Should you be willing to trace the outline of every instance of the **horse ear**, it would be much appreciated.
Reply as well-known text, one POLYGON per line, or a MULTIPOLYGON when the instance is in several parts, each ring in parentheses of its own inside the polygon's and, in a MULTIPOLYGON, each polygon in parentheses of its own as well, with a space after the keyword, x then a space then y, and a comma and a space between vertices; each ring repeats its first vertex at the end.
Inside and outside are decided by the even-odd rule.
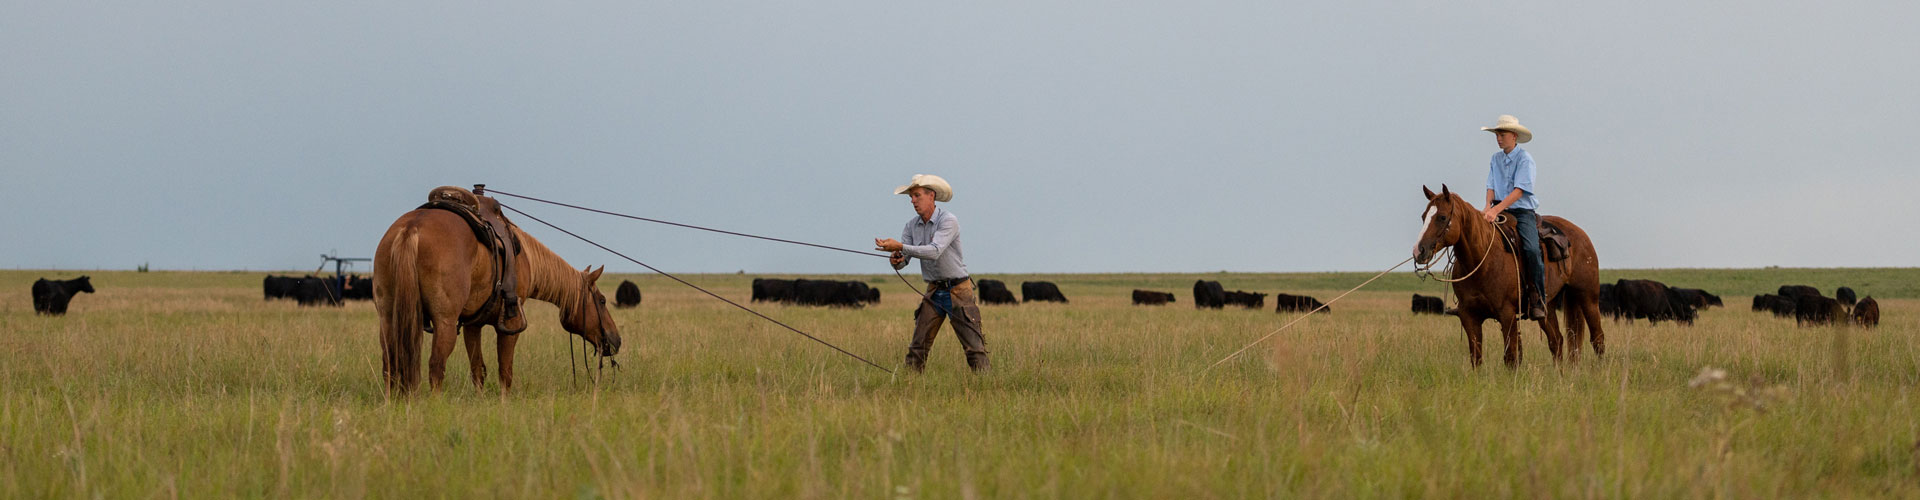
POLYGON ((601 276, 604 270, 604 266, 602 266, 596 270, 591 270, 588 279, 589 283, 597 282, 597 281, 601 276))
POLYGON ((1442 191, 1440 192, 1440 196, 1445 196, 1451 193, 1447 185, 1443 183, 1442 186, 1442 191))
POLYGON ((1430 190, 1427 186, 1423 185, 1422 188, 1424 194, 1427 199, 1431 200, 1435 198, 1436 194, 1430 190))

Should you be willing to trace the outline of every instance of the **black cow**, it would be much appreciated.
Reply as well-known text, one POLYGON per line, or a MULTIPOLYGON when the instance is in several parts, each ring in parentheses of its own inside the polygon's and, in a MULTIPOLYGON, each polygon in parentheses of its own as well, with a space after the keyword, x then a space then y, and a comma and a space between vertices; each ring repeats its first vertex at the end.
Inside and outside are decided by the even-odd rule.
POLYGON ((1799 296, 1821 296, 1820 291, 1814 287, 1802 285, 1782 285, 1775 294, 1792 299, 1797 303, 1799 296))
POLYGON ((1600 312, 1603 316, 1608 316, 1617 321, 1621 318, 1622 314, 1619 308, 1614 284, 1607 283, 1600 284, 1598 295, 1598 305, 1600 312))
POLYGON ((343 298, 347 300, 373 300, 373 285, 371 279, 357 276, 348 276, 345 288, 342 292, 343 298))
POLYGON ((1613 290, 1618 314, 1629 319, 1646 319, 1655 324, 1665 320, 1673 320, 1689 326, 1698 315, 1693 305, 1671 288, 1662 283, 1651 280, 1633 280, 1621 279, 1616 282, 1613 290))
POLYGON ((755 302, 782 302, 789 303, 794 301, 794 280, 755 278, 752 283, 752 291, 751 300, 755 302))
POLYGON ((267 275, 263 280, 263 294, 265 300, 284 299, 292 299, 299 282, 299 278, 284 276, 267 275))
POLYGON ((1276 312, 1301 311, 1313 311, 1317 308, 1321 312, 1331 313, 1330 307, 1323 308, 1324 304, 1310 296, 1299 295, 1299 296, 1280 293, 1275 294, 1276 312))
POLYGON ((71 298, 77 293, 94 293, 96 289, 91 285, 89 276, 83 276, 70 280, 49 280, 42 278, 33 283, 31 287, 31 295, 36 314, 41 314, 57 316, 66 314, 71 298))
POLYGON ((1767 294, 1758 296, 1755 298, 1757 310, 1762 310, 1767 311, 1778 317, 1789 317, 1794 316, 1795 302, 1792 298, 1775 295, 1767 294))
POLYGON ((1440 297, 1425 296, 1417 293, 1412 295, 1411 308, 1412 313, 1417 314, 1444 314, 1445 307, 1444 300, 1440 297))
POLYGON ((1854 322, 1862 326, 1869 327, 1875 327, 1879 323, 1880 317, 1880 312, 1876 300, 1869 296, 1858 301, 1853 307, 1852 318, 1854 322))
POLYGON ((1133 305, 1162 305, 1175 302, 1175 297, 1172 293, 1135 289, 1132 294, 1133 305))
POLYGON ((322 278, 309 275, 295 279, 291 297, 301 306, 310 306, 321 305, 338 306, 343 305, 344 299, 339 281, 333 278, 322 278))
POLYGON ((1794 313, 1796 325, 1807 326, 1823 325, 1838 320, 1843 320, 1847 317, 1845 308, 1838 300, 1818 295, 1801 295, 1796 299, 1794 313))
POLYGON ((616 290, 616 308, 631 308, 636 307, 642 302, 643 298, 642 294, 637 285, 629 280, 623 280, 616 290))
POLYGON ((1225 293, 1221 284, 1216 281, 1199 280, 1195 283, 1193 290, 1195 307, 1219 309, 1223 308, 1225 304, 1225 293))
POLYGON ((1855 291, 1849 287, 1842 286, 1836 289, 1836 293, 1834 298, 1844 305, 1850 307, 1856 306, 1857 300, 1855 291))
POLYGON ((1698 309, 1705 309, 1716 306, 1724 306, 1722 299, 1718 296, 1700 289, 1670 288, 1674 293, 1679 294, 1681 299, 1698 309))
POLYGON ((1045 301, 1067 303, 1068 301, 1054 283, 1043 281, 1036 281, 1032 282, 1022 282, 1022 302, 1045 301))
POLYGON ((1018 305, 1019 301, 1001 280, 984 279, 975 281, 977 294, 981 302, 987 304, 1007 304, 1018 305))
POLYGON ((793 302, 799 305, 844 307, 862 307, 869 296, 869 288, 864 283, 821 280, 798 279, 793 281, 794 298, 793 302))
POLYGON ((866 304, 878 301, 878 291, 863 282, 801 279, 789 280, 758 278, 753 281, 751 300, 758 302, 771 302, 807 306, 861 307, 866 304))
POLYGON ((1226 305, 1236 305, 1251 309, 1256 309, 1263 308, 1267 294, 1263 293, 1248 292, 1235 290, 1237 291, 1232 291, 1224 292, 1226 305))

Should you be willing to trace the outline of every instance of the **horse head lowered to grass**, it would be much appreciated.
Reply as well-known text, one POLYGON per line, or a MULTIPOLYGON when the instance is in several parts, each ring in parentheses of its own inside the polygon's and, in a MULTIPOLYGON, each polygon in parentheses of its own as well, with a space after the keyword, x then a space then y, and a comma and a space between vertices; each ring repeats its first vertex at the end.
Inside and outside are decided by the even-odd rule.
POLYGON ((596 283, 605 268, 576 270, 533 237, 505 219, 496 201, 453 186, 435 189, 428 204, 400 216, 384 234, 375 253, 374 296, 379 317, 384 376, 389 392, 404 393, 417 388, 419 381, 419 340, 423 331, 433 334, 428 376, 433 390, 442 388, 446 360, 453 348, 457 330, 463 337, 476 387, 483 386, 486 372, 479 337, 484 326, 495 326, 501 388, 510 389, 513 383, 513 360, 519 332, 528 326, 519 306, 527 297, 558 305, 562 329, 586 340, 603 357, 614 356, 622 345, 618 328, 596 283))

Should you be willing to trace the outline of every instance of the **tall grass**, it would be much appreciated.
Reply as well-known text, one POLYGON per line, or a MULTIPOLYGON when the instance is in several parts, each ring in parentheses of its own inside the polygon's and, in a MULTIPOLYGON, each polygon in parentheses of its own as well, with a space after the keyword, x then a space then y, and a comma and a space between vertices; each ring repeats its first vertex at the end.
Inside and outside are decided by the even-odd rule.
MULTIPOLYGON (((605 289, 632 278, 646 291, 643 306, 615 312, 626 340, 619 371, 597 384, 570 382, 568 347, 551 305, 529 306, 533 327, 523 334, 514 393, 472 387, 465 355, 455 349, 445 392, 389 401, 380 388, 374 311, 369 303, 317 309, 261 300, 260 273, 91 272, 98 294, 79 296, 65 318, 33 316, 26 290, 33 279, 83 273, 0 271, 0 497, 84 497, 791 497, 824 498, 1388 496, 1667 497, 1920 496, 1914 388, 1920 386, 1920 349, 1914 346, 1920 270, 1833 271, 1773 270, 1606 271, 1608 277, 1647 277, 1722 293, 1731 307, 1706 311, 1694 327, 1608 322, 1608 356, 1555 364, 1536 326, 1525 326, 1523 365, 1470 369, 1457 320, 1408 314, 1407 292, 1436 293, 1439 287, 1396 273, 1219 368, 1202 368, 1290 319, 1269 310, 1194 311, 1187 290, 1195 278, 1219 279, 1230 289, 1332 296, 1373 274, 1051 275, 1073 303, 985 307, 995 373, 967 374, 960 347, 945 331, 924 374, 885 374, 662 278, 609 275, 605 289), (1788 283, 1853 287, 1882 300, 1881 328, 1809 327, 1747 311, 1743 294, 1788 283), (1175 291, 1181 302, 1165 307, 1131 307, 1126 296, 1133 287, 1175 291), (1730 402, 1733 387, 1770 395, 1764 412, 1730 402), (1724 386, 1689 387, 1705 366, 1725 370, 1724 386)), ((858 310, 759 306, 777 318, 897 370, 909 336, 914 296, 890 276, 844 276, 883 288, 883 304, 858 310)), ((751 276, 701 275, 692 281, 744 301, 751 276)))

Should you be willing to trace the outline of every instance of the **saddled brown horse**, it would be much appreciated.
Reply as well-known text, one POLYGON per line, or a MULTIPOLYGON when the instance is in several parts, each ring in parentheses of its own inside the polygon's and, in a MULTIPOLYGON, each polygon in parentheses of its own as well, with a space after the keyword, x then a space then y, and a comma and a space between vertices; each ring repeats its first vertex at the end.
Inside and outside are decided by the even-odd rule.
MULTIPOLYGON (((1437 194, 1422 186, 1428 201, 1422 215, 1425 227, 1414 249, 1416 262, 1429 263, 1441 248, 1450 247, 1456 259, 1451 283, 1459 301, 1458 315, 1466 333, 1472 365, 1479 366, 1482 361, 1482 324, 1487 318, 1499 321, 1506 346, 1504 361, 1509 367, 1517 365, 1522 359, 1521 339, 1518 330, 1521 270, 1515 252, 1501 243, 1495 226, 1485 221, 1482 211, 1445 187, 1437 194)), ((1555 360, 1562 359, 1562 338, 1556 314, 1563 309, 1567 314, 1572 358, 1577 359, 1584 327, 1590 331, 1596 356, 1604 355, 1604 336, 1599 308, 1598 258, 1591 240, 1582 229, 1562 217, 1542 216, 1539 222, 1560 228, 1568 237, 1567 260, 1547 263, 1544 295, 1547 299, 1547 316, 1539 321, 1555 360)))
MULTIPOLYGON (((381 323, 380 332, 385 380, 391 392, 413 391, 419 383, 419 341, 422 332, 431 326, 433 340, 428 372, 432 390, 440 391, 445 373, 445 363, 454 346, 456 332, 463 335, 476 388, 484 384, 485 368, 480 343, 483 324, 459 325, 459 318, 476 314, 490 297, 495 276, 492 257, 463 218, 450 211, 422 208, 404 214, 392 224, 379 243, 375 257, 374 296, 381 323)), ((601 356, 614 356, 622 341, 603 294, 594 285, 604 269, 576 270, 533 237, 510 225, 522 248, 514 267, 516 296, 544 301, 558 306, 562 328, 594 345, 601 356)), ((514 350, 520 335, 498 335, 496 344, 501 387, 512 388, 514 350)))

